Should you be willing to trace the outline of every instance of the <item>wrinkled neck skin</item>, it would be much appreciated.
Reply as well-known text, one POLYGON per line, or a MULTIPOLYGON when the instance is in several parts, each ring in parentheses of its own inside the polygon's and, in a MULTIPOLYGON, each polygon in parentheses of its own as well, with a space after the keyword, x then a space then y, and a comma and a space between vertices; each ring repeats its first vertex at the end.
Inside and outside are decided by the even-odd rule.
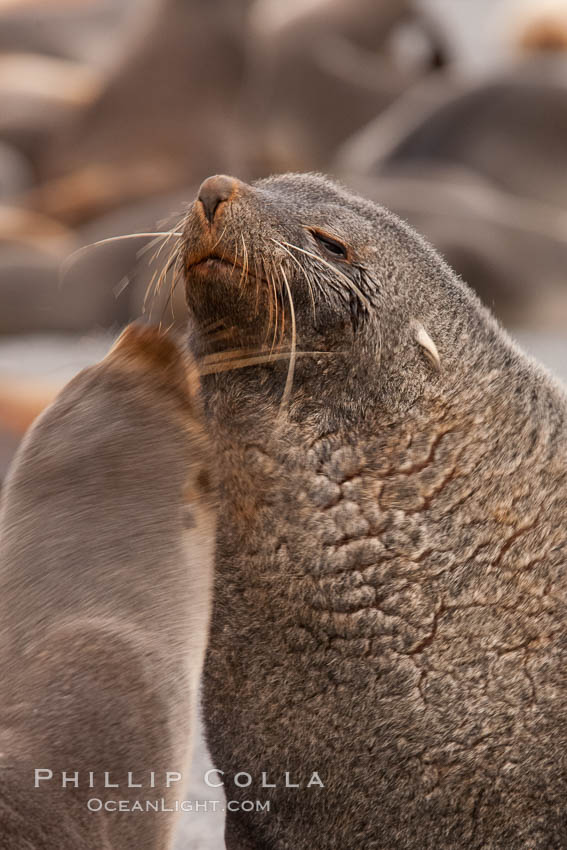
POLYGON ((214 765, 226 771, 279 776, 288 769, 305 782, 313 769, 322 773, 324 793, 255 790, 275 800, 270 819, 229 817, 227 848, 259 845, 240 843, 240 827, 266 839, 270 848, 318 846, 332 816, 333 834, 325 833, 324 846, 389 848, 534 846, 540 810, 525 812, 533 787, 545 785, 545 809, 552 833, 564 802, 559 753, 550 761, 549 754, 567 729, 557 718, 555 694, 564 679, 564 665, 547 649, 564 622, 565 503, 566 405, 563 390, 519 353, 475 299, 455 283, 452 297, 432 314, 419 303, 386 313, 390 325, 375 326, 363 344, 352 338, 352 355, 339 361, 299 359, 289 406, 278 419, 287 368, 241 370, 205 378, 203 390, 218 460, 221 498, 212 627, 204 678, 205 715, 214 765), (410 319, 420 320, 437 345, 441 366, 437 371, 415 342, 410 319), (469 815, 470 802, 498 783, 499 804, 469 815), (555 727, 535 739, 513 731, 553 716, 555 727), (513 689, 531 689, 512 704, 513 689), (499 661, 511 657, 516 665, 512 673, 499 661), (514 653, 526 653, 526 674, 514 653), (454 843, 446 844, 448 824, 454 829, 454 843), (528 840, 517 840, 524 827, 528 840))
MULTIPOLYGON (((535 464, 556 430, 555 387, 538 377, 480 304, 468 292, 452 289, 446 303, 447 322, 441 322, 439 304, 431 316, 422 305, 383 305, 388 325, 372 317, 357 334, 351 334, 346 355, 297 358, 290 402, 281 404, 289 362, 206 376, 203 391, 215 445, 219 447, 220 472, 229 531, 221 532, 219 556, 261 550, 271 559, 274 539, 264 534, 267 521, 284 540, 297 523, 305 523, 318 539, 323 527, 316 510, 347 503, 350 511, 361 514, 357 536, 372 535, 365 502, 373 515, 386 509, 379 492, 388 493, 392 509, 418 515, 421 526, 433 522, 431 510, 441 503, 444 510, 459 512, 459 500, 479 486, 477 466, 490 454, 490 475, 507 475, 518 466, 518 454, 534 440, 535 422, 540 434, 535 464), (442 365, 437 371, 416 343, 412 320, 416 312, 435 340, 442 365), (351 493, 351 478, 361 487, 351 493)), ((320 553, 305 559, 300 571, 317 572, 320 553)), ((339 530, 336 543, 351 537, 351 531, 339 530)), ((503 495, 504 512, 515 497, 503 495)))
MULTIPOLYGON (((545 493, 560 473, 566 452, 565 393, 517 349, 478 300, 453 278, 432 310, 423 303, 380 304, 387 322, 375 315, 350 336, 348 354, 298 358, 289 403, 281 405, 288 362, 206 376, 202 390, 219 460, 223 507, 217 561, 239 566, 241 580, 248 581, 264 569, 288 577, 291 596, 295 593, 294 575, 318 577, 329 570, 329 559, 354 546, 353 572, 360 560, 400 557, 419 564, 420 575, 436 574, 437 562, 426 553, 446 546, 447 522, 466 525, 472 512, 479 520, 470 533, 475 545, 482 547, 484 515, 488 512, 493 541, 523 534, 524 522, 536 521, 551 547, 555 538, 549 527, 562 521, 560 507, 545 493), (417 315, 439 348, 440 370, 431 364, 416 341, 412 321, 417 315), (383 540, 384 528, 406 522, 413 534, 390 545, 383 540), (532 493, 532 475, 543 476, 537 498, 532 493)), ((343 624, 327 604, 326 629, 340 635, 343 624)))

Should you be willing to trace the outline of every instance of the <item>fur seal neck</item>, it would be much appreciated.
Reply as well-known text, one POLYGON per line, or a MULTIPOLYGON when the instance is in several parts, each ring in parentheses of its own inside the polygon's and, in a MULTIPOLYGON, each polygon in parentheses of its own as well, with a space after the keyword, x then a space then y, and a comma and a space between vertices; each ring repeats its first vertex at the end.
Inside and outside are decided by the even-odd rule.
POLYGON ((255 413, 259 394, 275 418, 289 369, 289 357, 295 347, 294 378, 289 405, 291 420, 313 414, 327 420, 360 421, 364 411, 379 411, 387 418, 402 416, 425 392, 428 397, 466 392, 472 376, 479 383, 512 359, 521 368, 522 358, 486 309, 424 240, 393 215, 317 175, 286 175, 248 185, 232 178, 210 178, 201 194, 213 191, 217 181, 232 182, 228 197, 218 202, 212 222, 208 220, 200 198, 189 211, 185 224, 187 298, 197 327, 191 343, 199 354, 226 354, 233 349, 241 360, 251 351, 286 353, 252 369, 216 373, 205 379, 206 395, 225 405, 230 398, 239 399, 233 410, 238 419, 255 413), (437 374, 442 363, 444 379, 437 374))

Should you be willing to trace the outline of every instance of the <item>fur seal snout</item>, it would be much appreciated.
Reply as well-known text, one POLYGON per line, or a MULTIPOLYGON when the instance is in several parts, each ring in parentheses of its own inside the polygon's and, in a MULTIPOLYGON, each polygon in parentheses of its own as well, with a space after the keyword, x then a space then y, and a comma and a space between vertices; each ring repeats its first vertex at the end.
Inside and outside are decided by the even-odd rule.
POLYGON ((73 379, 31 429, 15 459, 4 488, 0 521, 0 753, 0 837, 13 849, 170 848, 176 815, 166 813, 182 786, 169 778, 182 775, 190 760, 192 720, 208 628, 215 517, 212 464, 202 419, 197 368, 172 340, 150 328, 129 326, 104 360, 73 379), (145 810, 146 803, 162 799, 167 811, 145 810))
POLYGON ((237 187, 237 181, 233 178, 222 175, 217 175, 206 179, 201 185, 198 194, 198 201, 201 205, 208 221, 211 225, 219 205, 229 200, 235 192, 237 187))
POLYGON ((427 850, 541 850, 566 846, 567 658, 567 400, 564 390, 517 348, 475 296, 422 238, 392 214, 318 175, 282 175, 250 185, 220 206, 210 228, 196 204, 186 213, 184 254, 188 302, 197 325, 190 344, 211 356, 216 368, 203 377, 203 398, 218 458, 222 522, 217 537, 215 596, 204 677, 204 719, 215 766, 231 774, 245 766, 253 774, 318 772, 325 788, 269 789, 270 816, 231 811, 226 826, 226 849, 427 850))

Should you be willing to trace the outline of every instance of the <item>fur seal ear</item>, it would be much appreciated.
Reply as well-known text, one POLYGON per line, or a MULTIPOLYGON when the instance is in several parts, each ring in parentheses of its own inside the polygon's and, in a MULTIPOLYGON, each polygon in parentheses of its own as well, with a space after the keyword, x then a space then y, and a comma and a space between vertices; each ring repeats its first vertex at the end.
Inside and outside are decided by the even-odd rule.
POLYGON ((422 324, 416 320, 413 320, 413 325, 415 334, 415 338, 417 342, 423 349, 427 358, 433 367, 438 371, 440 371, 441 365, 439 353, 437 348, 434 342, 422 324))

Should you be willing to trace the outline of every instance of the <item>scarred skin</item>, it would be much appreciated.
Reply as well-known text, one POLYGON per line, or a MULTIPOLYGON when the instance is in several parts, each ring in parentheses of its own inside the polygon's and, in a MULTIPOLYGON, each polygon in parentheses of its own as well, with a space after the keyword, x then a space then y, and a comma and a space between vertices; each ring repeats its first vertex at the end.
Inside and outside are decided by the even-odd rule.
POLYGON ((460 848, 534 850, 567 847, 567 525, 567 398, 562 388, 514 345, 479 301, 419 236, 391 214, 316 175, 286 175, 248 186, 237 182, 209 224, 199 200, 189 209, 184 229, 188 301, 197 327, 191 343, 200 355, 261 343, 266 338, 272 283, 287 314, 285 338, 289 344, 291 319, 285 288, 287 281, 295 306, 298 351, 322 352, 297 358, 291 393, 282 405, 289 359, 208 375, 202 386, 222 485, 214 605, 204 684, 204 714, 214 765, 225 771, 229 798, 271 800, 271 812, 227 814, 226 848, 373 850, 460 848), (347 258, 332 254, 308 229, 317 227, 347 247, 347 258), (203 331, 226 316, 234 326, 226 341, 203 331), (437 361, 416 338, 420 326, 436 344, 437 361), (240 770, 254 776, 253 786, 239 789, 230 778, 240 770), (326 787, 305 787, 316 770, 326 787), (285 789, 285 770, 301 788, 285 789), (262 771, 277 788, 261 788, 262 771))

